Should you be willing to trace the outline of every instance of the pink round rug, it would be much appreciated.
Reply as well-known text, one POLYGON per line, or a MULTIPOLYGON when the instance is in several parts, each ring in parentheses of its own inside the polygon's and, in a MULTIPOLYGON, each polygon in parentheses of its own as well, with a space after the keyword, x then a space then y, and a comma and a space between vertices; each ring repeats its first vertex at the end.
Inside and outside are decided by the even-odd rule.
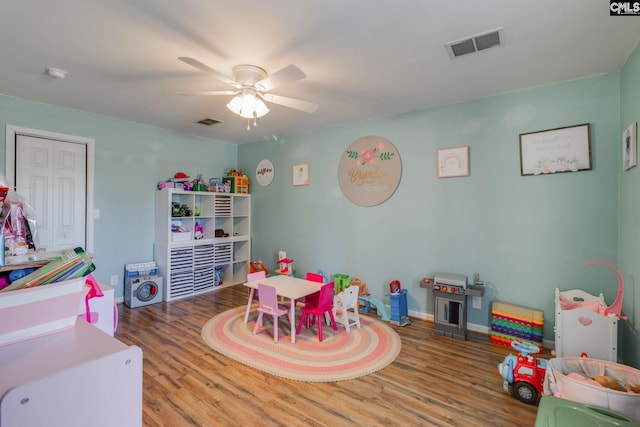
POLYGON ((331 326, 323 326, 323 342, 318 341, 316 325, 312 325, 311 329, 302 328, 301 334, 297 335, 295 344, 291 343, 289 323, 285 316, 279 319, 279 343, 273 341, 273 328, 270 316, 265 316, 264 325, 256 335, 252 333, 257 315, 256 310, 252 311, 247 324, 242 323, 246 307, 238 307, 216 315, 203 326, 201 334, 206 344, 216 351, 228 357, 253 368, 281 377, 294 380, 310 382, 331 382, 351 379, 366 375, 381 369, 390 364, 399 354, 401 347, 401 340, 397 333, 384 322, 367 316, 360 316, 361 328, 352 328, 349 334, 342 326, 335 332, 331 326))

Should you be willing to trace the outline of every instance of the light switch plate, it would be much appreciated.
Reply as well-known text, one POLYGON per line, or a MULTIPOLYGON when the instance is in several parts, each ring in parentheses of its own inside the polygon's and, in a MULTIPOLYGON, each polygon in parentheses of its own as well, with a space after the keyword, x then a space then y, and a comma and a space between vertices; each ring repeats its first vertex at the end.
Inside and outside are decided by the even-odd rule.
POLYGON ((481 297, 477 296, 473 296, 472 303, 472 308, 475 309, 481 309, 481 297))

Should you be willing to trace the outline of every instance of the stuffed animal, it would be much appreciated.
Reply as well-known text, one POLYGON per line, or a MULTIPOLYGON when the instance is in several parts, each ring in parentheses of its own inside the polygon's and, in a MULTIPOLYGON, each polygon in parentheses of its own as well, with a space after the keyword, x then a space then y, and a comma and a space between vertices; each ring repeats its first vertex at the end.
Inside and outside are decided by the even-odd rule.
POLYGON ((610 376, 598 375, 599 376, 594 376, 594 380, 601 385, 608 388, 619 391, 624 391, 624 390, 620 385, 617 380, 610 376))

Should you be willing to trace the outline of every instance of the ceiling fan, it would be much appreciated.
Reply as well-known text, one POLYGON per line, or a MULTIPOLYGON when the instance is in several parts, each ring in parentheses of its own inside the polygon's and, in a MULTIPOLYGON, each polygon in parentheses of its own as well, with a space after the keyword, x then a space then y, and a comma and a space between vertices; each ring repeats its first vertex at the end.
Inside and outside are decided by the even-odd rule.
POLYGON ((244 64, 233 67, 234 80, 193 58, 187 57, 179 57, 178 59, 204 72, 212 75, 236 89, 234 90, 211 91, 179 92, 183 95, 230 95, 234 96, 227 105, 230 110, 242 117, 249 119, 253 118, 255 127, 257 117, 265 116, 269 111, 264 101, 309 113, 313 113, 319 108, 318 104, 297 99, 282 96, 270 93, 270 91, 279 87, 305 78, 306 74, 293 64, 269 75, 263 68, 252 65, 244 64))

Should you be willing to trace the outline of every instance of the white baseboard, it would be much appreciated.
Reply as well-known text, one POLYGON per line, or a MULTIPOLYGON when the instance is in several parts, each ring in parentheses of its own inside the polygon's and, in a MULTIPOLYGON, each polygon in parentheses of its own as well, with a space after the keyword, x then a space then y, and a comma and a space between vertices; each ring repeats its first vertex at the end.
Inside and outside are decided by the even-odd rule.
MULTIPOLYGON (((476 332, 481 333, 486 335, 490 335, 490 329, 488 326, 471 323, 467 323, 467 330, 476 332)), ((434 319, 433 314, 415 311, 410 310, 408 314, 412 317, 428 321, 433 323, 434 319)), ((543 347, 549 349, 555 349, 555 342, 550 340, 543 339, 543 347)))

